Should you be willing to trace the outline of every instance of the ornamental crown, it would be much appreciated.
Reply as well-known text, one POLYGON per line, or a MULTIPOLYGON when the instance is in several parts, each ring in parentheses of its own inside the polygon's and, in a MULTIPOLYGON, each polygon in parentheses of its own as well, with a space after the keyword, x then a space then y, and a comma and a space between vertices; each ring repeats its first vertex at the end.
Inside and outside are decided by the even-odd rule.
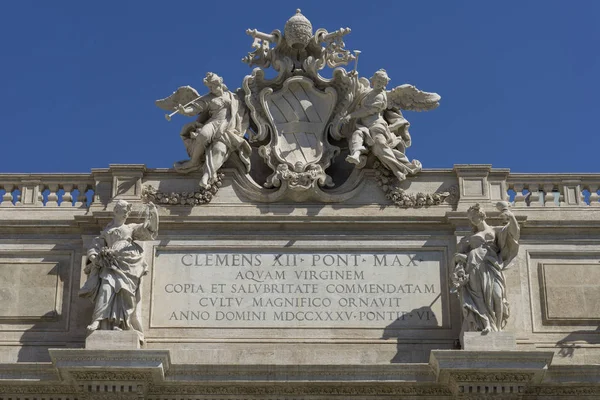
POLYGON ((296 49, 303 49, 309 42, 313 35, 311 22, 302 14, 300 9, 296 9, 296 14, 287 21, 284 28, 284 35, 288 45, 296 49))

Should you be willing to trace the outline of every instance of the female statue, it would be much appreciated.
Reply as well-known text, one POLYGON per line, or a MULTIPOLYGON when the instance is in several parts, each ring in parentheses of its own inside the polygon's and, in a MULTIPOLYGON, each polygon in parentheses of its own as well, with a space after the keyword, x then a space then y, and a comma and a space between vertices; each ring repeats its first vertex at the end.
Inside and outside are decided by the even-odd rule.
POLYGON ((468 209, 467 215, 474 228, 474 233, 462 239, 458 245, 458 251, 454 257, 455 267, 452 279, 454 287, 454 291, 458 292, 463 312, 463 331, 479 331, 486 333, 493 331, 500 331, 505 327, 509 314, 509 306, 506 296, 506 284, 503 271, 517 254, 519 246, 520 229, 516 218, 508 208, 508 202, 498 202, 497 207, 507 224, 501 227, 491 227, 485 222, 486 214, 477 203, 468 209))
POLYGON ((133 240, 152 240, 156 238, 158 231, 158 213, 154 204, 150 203, 146 210, 145 221, 140 224, 125 224, 131 210, 131 204, 119 199, 115 206, 113 219, 95 239, 87 254, 89 263, 84 270, 88 277, 87 281, 80 290, 79 295, 90 299, 95 304, 91 323, 88 327, 88 333, 97 330, 135 330, 143 342, 142 326, 138 312, 138 304, 140 300, 140 281, 142 276, 146 274, 147 267, 143 254, 143 249, 133 240))
POLYGON ((229 91, 222 78, 209 71, 203 81, 209 90, 208 94, 200 97, 196 90, 188 86, 181 87, 168 98, 155 101, 158 106, 167 110, 174 110, 185 116, 198 116, 196 121, 185 125, 180 134, 183 140, 190 159, 174 163, 175 170, 182 173, 188 173, 203 167, 203 173, 200 182, 200 187, 207 188, 215 181, 219 169, 228 158, 232 151, 239 150, 240 158, 249 171, 251 148, 244 138, 249 122, 249 116, 238 95, 229 91))

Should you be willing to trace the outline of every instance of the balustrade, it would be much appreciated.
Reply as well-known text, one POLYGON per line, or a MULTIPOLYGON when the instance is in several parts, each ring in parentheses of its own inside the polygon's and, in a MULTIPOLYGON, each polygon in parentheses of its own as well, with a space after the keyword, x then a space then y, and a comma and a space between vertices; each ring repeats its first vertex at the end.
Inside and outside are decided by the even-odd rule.
POLYGON ((34 207, 89 207, 94 197, 95 182, 90 174, 0 174, 0 207, 15 207, 19 206, 34 207))
MULTIPOLYGON (((101 193, 107 198, 101 202, 105 203, 114 191, 111 187, 114 178, 111 169, 94 171, 90 174, 0 174, 0 208, 21 206, 30 207, 69 207, 85 208, 100 200, 96 185, 101 185, 101 193)), ((600 174, 524 174, 508 172, 499 179, 494 180, 496 187, 502 189, 496 197, 500 196, 504 190, 507 198, 513 203, 514 207, 600 207, 600 174)), ((166 171, 165 180, 170 177, 170 173, 166 171)))
POLYGON ((510 174, 507 179, 507 194, 515 207, 547 207, 600 206, 600 174, 584 174, 580 175, 566 174, 510 174))

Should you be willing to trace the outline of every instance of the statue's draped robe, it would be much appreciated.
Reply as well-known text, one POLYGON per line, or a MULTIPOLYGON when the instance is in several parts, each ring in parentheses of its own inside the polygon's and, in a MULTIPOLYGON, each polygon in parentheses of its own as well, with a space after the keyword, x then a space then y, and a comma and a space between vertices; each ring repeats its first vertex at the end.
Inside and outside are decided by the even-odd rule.
POLYGON ((465 239, 463 245, 468 246, 467 260, 464 271, 469 274, 469 280, 461 289, 460 293, 465 322, 468 326, 466 330, 471 331, 481 331, 489 324, 492 331, 499 331, 503 329, 509 316, 509 305, 506 298, 506 284, 503 270, 518 253, 518 246, 519 232, 517 228, 516 235, 510 233, 509 225, 493 228, 495 233, 495 239, 487 241, 479 235, 473 235, 465 239), (496 315, 493 293, 494 289, 501 292, 502 315, 496 315))
MULTIPOLYGON (((214 132, 209 143, 206 144, 207 148, 214 142, 221 142, 227 146, 227 153, 224 158, 227 159, 232 151, 238 150, 240 159, 249 173, 250 169, 250 157, 252 150, 250 146, 244 137, 249 125, 249 114, 239 99, 238 95, 229 91, 225 91, 222 96, 217 97, 213 94, 208 94, 202 97, 199 101, 206 104, 194 123, 186 125, 182 131, 181 135, 187 150, 189 156, 191 157, 194 150, 194 140, 190 135, 194 129, 199 129, 205 125, 209 124, 213 124, 214 132), (224 107, 228 108, 226 113, 222 113, 224 107)), ((211 151, 206 151, 205 156, 205 168, 211 178, 215 180, 218 168, 213 161, 213 157, 211 151)))
MULTIPOLYGON (((360 132, 360 136, 368 146, 372 147, 374 152, 382 163, 392 171, 399 171, 406 175, 414 175, 422 169, 420 162, 416 160, 410 161, 404 153, 409 144, 408 123, 399 110, 394 108, 388 108, 387 94, 386 90, 376 93, 369 87, 361 87, 359 84, 357 99, 351 107, 356 109, 367 108, 372 108, 373 112, 369 116, 358 118, 350 129, 355 132, 360 132), (384 143, 378 142, 376 136, 382 137, 384 143)), ((361 145, 353 138, 350 143, 351 153, 361 145)))
POLYGON ((100 329, 111 329, 115 327, 126 330, 133 329, 143 342, 143 331, 141 322, 139 305, 140 297, 140 278, 147 273, 147 265, 143 256, 143 249, 133 240, 151 240, 156 238, 157 232, 151 230, 143 224, 124 224, 113 228, 110 223, 93 242, 92 246, 88 251, 88 257, 96 254, 100 268, 92 268, 85 285, 80 289, 79 295, 90 299, 95 305, 91 321, 101 321, 100 329))

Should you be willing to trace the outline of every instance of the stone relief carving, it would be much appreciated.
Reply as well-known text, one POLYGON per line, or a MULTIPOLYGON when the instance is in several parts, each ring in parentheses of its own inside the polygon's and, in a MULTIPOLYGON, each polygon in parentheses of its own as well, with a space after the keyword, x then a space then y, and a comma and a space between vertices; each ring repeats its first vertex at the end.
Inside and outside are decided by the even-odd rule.
POLYGON ((439 205, 444 203, 449 204, 454 204, 458 202, 459 198, 459 188, 454 184, 444 191, 439 191, 432 193, 424 193, 420 192, 414 193, 408 193, 403 189, 394 184, 395 180, 390 170, 382 167, 377 161, 374 165, 375 173, 375 179, 384 192, 387 199, 391 200, 397 207, 412 208, 418 208, 439 205))
POLYGON ((153 240, 157 237, 159 220, 156 207, 152 202, 147 205, 145 211, 145 219, 143 223, 125 223, 131 211, 131 204, 120 199, 115 205, 113 219, 93 241, 92 247, 87 251, 88 263, 84 270, 88 277, 86 282, 79 292, 80 297, 89 298, 94 304, 94 309, 88 331, 103 330, 134 330, 143 343, 143 330, 138 305, 140 301, 140 280, 147 272, 147 266, 143 254, 143 248, 134 241, 153 240))
POLYGON ((201 188, 197 191, 189 192, 163 192, 158 190, 151 185, 145 185, 142 190, 142 200, 145 202, 155 202, 166 205, 199 205, 209 203, 217 193, 222 184, 222 180, 224 176, 222 173, 217 173, 216 179, 212 183, 208 189, 201 188))
POLYGON ((506 284, 503 272, 518 253, 519 246, 520 230, 518 223, 514 215, 509 209, 509 204, 503 201, 497 203, 497 208, 506 222, 505 226, 497 227, 490 227, 486 222, 486 214, 477 203, 467 210, 467 215, 474 228, 474 233, 462 239, 458 245, 457 252, 454 257, 455 268, 452 274, 453 291, 458 294, 463 312, 463 331, 480 331, 484 333, 503 330, 509 317, 509 305, 506 295, 506 284))
MULTIPOLYGON (((203 96, 189 86, 181 87, 169 97, 155 102, 159 107, 172 112, 167 119, 177 113, 188 116, 198 116, 196 121, 184 126, 181 132, 190 159, 175 163, 174 168, 183 174, 202 168, 201 187, 208 190, 215 181, 218 170, 234 151, 238 153, 246 171, 236 176, 235 181, 246 195, 253 200, 271 202, 286 198, 298 201, 313 200, 328 202, 343 201, 354 194, 364 178, 358 172, 343 182, 335 182, 329 169, 340 168, 334 162, 341 149, 331 142, 347 143, 351 153, 344 159, 360 169, 366 165, 367 154, 372 153, 400 182, 422 170, 420 161, 407 159, 406 150, 411 144, 407 121, 400 110, 422 111, 436 108, 440 100, 439 94, 420 91, 410 84, 386 90, 389 79, 385 70, 378 70, 370 81, 359 75, 357 68, 359 51, 348 51, 344 39, 351 29, 344 28, 331 32, 321 28, 314 31, 311 22, 298 10, 285 24, 283 34, 279 29, 267 34, 253 29, 246 32, 253 38, 252 51, 241 60, 255 69, 243 79, 242 88, 231 93, 216 74, 208 73, 204 81, 211 93, 203 96), (254 142, 255 149, 271 172, 262 182, 255 182, 251 174, 250 156, 254 142), (330 79, 321 76, 319 72, 327 67, 334 69, 330 79), (278 73, 273 79, 267 79, 265 72, 270 67, 278 73), (349 72, 342 67, 354 61, 354 69, 349 72)), ((175 196, 180 204, 203 204, 193 200, 182 202, 182 196, 175 196)), ((177 201, 169 198, 165 204, 177 201)))
POLYGON ((207 190, 216 179, 218 171, 233 151, 238 151, 241 159, 249 172, 251 149, 244 136, 248 127, 248 117, 247 110, 237 94, 229 91, 222 78, 210 71, 203 80, 210 92, 201 97, 196 90, 189 86, 181 87, 167 98, 156 101, 156 105, 160 108, 187 116, 197 116, 196 120, 184 126, 180 134, 184 143, 190 159, 174 163, 175 170, 181 173, 188 173, 195 170, 202 169, 202 175, 199 186, 207 190))

